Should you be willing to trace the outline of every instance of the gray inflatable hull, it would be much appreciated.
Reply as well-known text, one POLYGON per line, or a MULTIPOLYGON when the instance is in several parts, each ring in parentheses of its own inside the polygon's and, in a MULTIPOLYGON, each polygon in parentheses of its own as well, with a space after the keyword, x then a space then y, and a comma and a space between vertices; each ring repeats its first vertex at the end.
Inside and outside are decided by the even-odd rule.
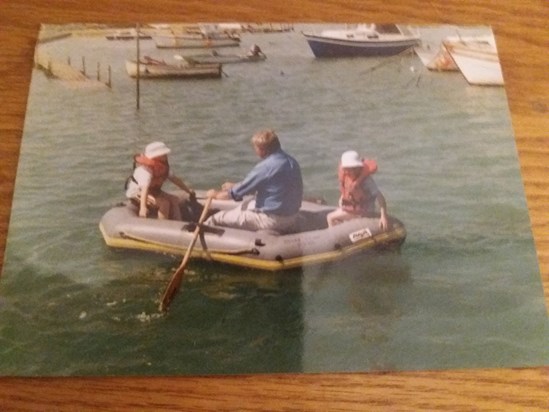
MULTIPOLYGON (((397 248, 404 242, 406 235, 405 227, 398 219, 390 218, 390 229, 382 232, 379 228, 379 217, 359 218, 328 228, 326 222, 326 215, 335 208, 303 200, 295 233, 281 234, 265 231, 247 231, 233 228, 204 226, 192 253, 194 257, 246 267, 273 271, 289 269, 306 265, 334 261, 369 250, 397 248)), ((107 245, 111 247, 183 255, 193 236, 194 226, 188 222, 142 218, 138 218, 136 206, 126 202, 111 209, 102 217, 99 226, 107 245)), ((211 209, 225 209, 243 206, 243 202, 223 201, 213 200, 211 209)))

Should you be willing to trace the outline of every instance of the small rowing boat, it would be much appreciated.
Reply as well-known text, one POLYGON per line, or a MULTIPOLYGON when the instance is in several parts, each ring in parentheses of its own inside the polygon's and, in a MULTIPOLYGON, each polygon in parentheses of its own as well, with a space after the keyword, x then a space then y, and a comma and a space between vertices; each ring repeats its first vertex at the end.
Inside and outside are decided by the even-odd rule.
MULTIPOLYGON (((133 29, 128 30, 118 30, 112 33, 105 36, 107 40, 124 40, 122 41, 130 40, 134 40, 138 37, 137 30, 133 29)), ((150 35, 139 31, 139 39, 144 40, 150 39, 153 37, 150 35)))
POLYGON ((204 48, 227 47, 238 47, 240 44, 240 37, 236 35, 221 33, 195 34, 168 34, 160 34, 152 37, 157 48, 204 48))
POLYGON ((177 55, 175 56, 179 60, 183 59, 192 64, 226 64, 245 63, 258 62, 266 60, 266 56, 257 45, 253 45, 247 53, 243 54, 225 54, 217 52, 217 50, 212 50, 211 53, 197 54, 185 56, 177 55))
POLYGON ((220 64, 190 64, 186 62, 178 64, 172 64, 145 56, 140 62, 138 66, 136 60, 126 60, 126 71, 130 77, 137 77, 138 68, 139 66, 139 74, 141 78, 168 78, 191 79, 214 78, 221 78, 222 70, 220 64))
MULTIPOLYGON (((202 226, 200 241, 196 244, 192 252, 192 256, 208 260, 255 269, 278 271, 314 264, 336 261, 362 252, 392 249, 398 249, 405 239, 406 230, 402 222, 393 217, 389 218, 389 229, 383 232, 379 227, 379 216, 365 217, 347 221, 332 227, 327 226, 326 215, 335 208, 309 201, 303 201, 295 228, 291 233, 278 233, 271 231, 250 231, 233 228, 214 226, 202 226)), ((180 255, 184 254, 192 239, 196 224, 186 221, 162 220, 138 217, 137 208, 129 202, 124 202, 112 208, 102 217, 99 226, 106 244, 111 247, 180 255)), ((222 210, 238 207, 246 207, 253 208, 253 198, 248 198, 241 202, 226 200, 213 200, 212 210, 222 210)), ((172 192, 179 196, 184 196, 179 192, 172 192)))

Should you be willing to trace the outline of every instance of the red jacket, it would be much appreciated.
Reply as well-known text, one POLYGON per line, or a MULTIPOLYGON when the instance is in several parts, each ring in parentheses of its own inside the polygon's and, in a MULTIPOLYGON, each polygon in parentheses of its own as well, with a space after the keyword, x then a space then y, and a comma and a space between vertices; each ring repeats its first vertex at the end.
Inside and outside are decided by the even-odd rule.
POLYGON ((135 159, 136 166, 144 166, 150 171, 152 175, 152 179, 148 190, 152 193, 156 191, 160 191, 161 187, 168 177, 170 169, 168 161, 160 158, 151 159, 141 154, 135 156, 134 161, 135 159))
POLYGON ((338 174, 341 197, 341 205, 342 209, 348 212, 356 214, 362 214, 366 211, 369 199, 368 198, 368 194, 364 189, 362 184, 365 179, 377 171, 377 164, 374 160, 364 159, 363 162, 363 168, 361 174, 354 180, 349 176, 344 174, 343 167, 339 166, 338 170, 338 174))

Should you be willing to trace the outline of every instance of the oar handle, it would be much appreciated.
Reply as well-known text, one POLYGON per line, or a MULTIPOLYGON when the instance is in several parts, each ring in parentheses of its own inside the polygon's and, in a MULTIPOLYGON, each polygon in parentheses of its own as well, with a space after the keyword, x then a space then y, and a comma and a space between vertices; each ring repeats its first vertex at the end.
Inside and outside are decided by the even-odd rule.
POLYGON ((197 225, 194 231, 192 239, 187 249, 180 265, 175 272, 165 290, 160 303, 159 308, 160 311, 165 312, 169 306, 180 286, 186 266, 191 256, 192 251, 200 233, 202 224, 206 218, 210 205, 213 199, 213 195, 207 198, 207 199, 197 225))

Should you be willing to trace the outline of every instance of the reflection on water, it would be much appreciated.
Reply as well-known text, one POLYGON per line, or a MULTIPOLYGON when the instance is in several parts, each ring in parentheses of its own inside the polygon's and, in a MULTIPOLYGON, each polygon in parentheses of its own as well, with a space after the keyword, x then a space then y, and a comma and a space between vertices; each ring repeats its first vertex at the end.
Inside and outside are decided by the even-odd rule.
POLYGON ((331 268, 318 269, 306 272, 303 285, 305 300, 305 319, 307 319, 307 328, 305 332, 304 364, 305 370, 312 371, 334 370, 331 365, 345 365, 345 370, 357 371, 364 370, 392 370, 396 366, 390 361, 391 353, 386 350, 386 346, 396 332, 395 327, 404 310, 400 296, 406 288, 407 283, 411 282, 411 272, 408 264, 399 253, 383 253, 378 255, 358 256, 336 264, 331 264, 331 268))
POLYGON ((233 268, 221 270, 219 268, 200 275, 193 273, 187 275, 186 281, 195 284, 200 290, 202 294, 212 299, 228 300, 260 296, 265 297, 276 297, 284 294, 288 292, 299 293, 301 288, 300 286, 301 274, 299 270, 281 274, 277 273, 258 271, 249 271, 233 268))

